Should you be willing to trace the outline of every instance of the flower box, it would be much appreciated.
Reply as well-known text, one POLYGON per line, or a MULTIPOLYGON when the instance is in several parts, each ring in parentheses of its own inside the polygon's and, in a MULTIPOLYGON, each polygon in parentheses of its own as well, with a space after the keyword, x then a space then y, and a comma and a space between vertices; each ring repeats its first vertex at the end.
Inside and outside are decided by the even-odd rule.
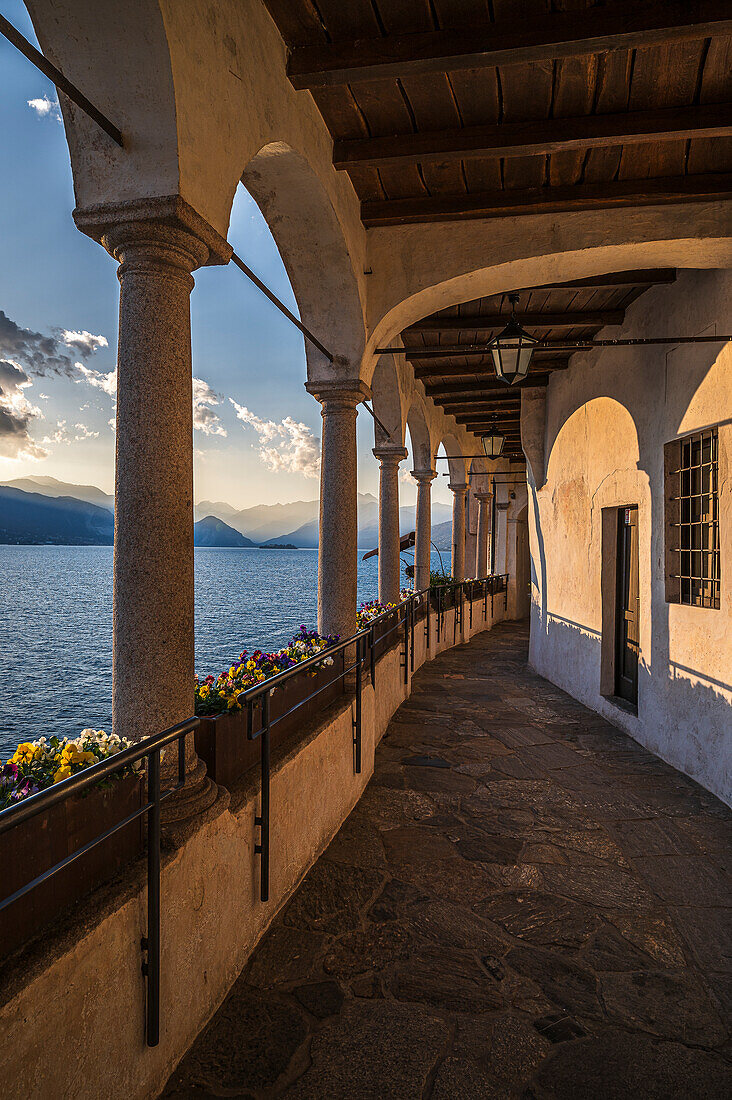
POLYGON ((375 623, 374 629, 375 634, 374 647, 374 659, 378 660, 395 645, 403 642, 404 632, 404 627, 400 620, 401 608, 396 608, 375 623))
MULTIPOLYGON (((0 863, 2 870, 0 897, 6 898, 144 805, 144 781, 140 775, 128 775, 69 798, 0 835, 0 863)), ((144 845, 144 817, 139 817, 0 912, 0 957, 5 957, 58 918, 65 909, 111 878, 142 853, 144 845)))
MULTIPOLYGON (((273 749, 298 735, 320 715, 326 707, 344 694, 343 651, 331 657, 333 664, 314 670, 303 669, 279 686, 270 697, 271 744, 273 749), (319 691, 313 699, 308 697, 319 691)), ((195 733, 196 753, 205 762, 209 774, 215 782, 230 789, 252 768, 260 763, 260 748, 258 738, 250 740, 247 734, 247 706, 243 709, 209 717, 202 717, 195 733)), ((252 732, 261 730, 261 707, 257 702, 253 709, 252 732)))
POLYGON ((440 606, 439 600, 441 599, 441 608, 443 612, 453 609, 458 601, 460 589, 458 585, 441 588, 440 594, 433 589, 430 593, 431 605, 436 612, 440 606))

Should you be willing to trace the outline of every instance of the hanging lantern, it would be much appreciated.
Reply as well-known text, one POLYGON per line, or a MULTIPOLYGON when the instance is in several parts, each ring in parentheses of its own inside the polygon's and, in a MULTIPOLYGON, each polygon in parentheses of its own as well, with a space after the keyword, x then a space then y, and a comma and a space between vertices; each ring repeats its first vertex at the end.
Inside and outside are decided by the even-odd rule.
POLYGON ((512 306, 511 318, 503 331, 490 342, 490 346, 497 378, 509 385, 519 382, 527 377, 532 354, 538 340, 526 333, 515 316, 515 308, 519 298, 519 294, 509 294, 509 300, 512 306))
POLYGON ((494 459, 498 458, 502 452, 505 437, 497 431, 482 435, 481 440, 484 453, 487 458, 494 459))

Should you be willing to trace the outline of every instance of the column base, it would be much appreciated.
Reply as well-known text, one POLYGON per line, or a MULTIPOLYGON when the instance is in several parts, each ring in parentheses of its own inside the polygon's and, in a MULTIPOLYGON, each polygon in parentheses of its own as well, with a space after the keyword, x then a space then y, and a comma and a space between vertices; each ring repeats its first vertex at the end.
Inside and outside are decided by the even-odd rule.
MULTIPOLYGON (((169 849, 181 846, 192 833, 227 809, 230 799, 230 793, 224 788, 220 788, 207 774, 206 766, 203 761, 196 759, 193 769, 187 773, 185 785, 166 800, 161 810, 161 836, 164 847, 169 849)), ((176 776, 164 776, 163 781, 166 785, 170 782, 175 783, 176 776)))

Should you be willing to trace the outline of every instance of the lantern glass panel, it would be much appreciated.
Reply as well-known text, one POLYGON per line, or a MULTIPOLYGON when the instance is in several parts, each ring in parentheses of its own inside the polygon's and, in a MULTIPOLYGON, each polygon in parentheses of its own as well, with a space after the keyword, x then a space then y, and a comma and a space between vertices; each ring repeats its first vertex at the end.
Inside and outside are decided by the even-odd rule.
POLYGON ((482 443, 484 454, 489 458, 498 458, 502 452, 504 441, 504 436, 496 432, 494 433, 486 434, 482 436, 482 443))

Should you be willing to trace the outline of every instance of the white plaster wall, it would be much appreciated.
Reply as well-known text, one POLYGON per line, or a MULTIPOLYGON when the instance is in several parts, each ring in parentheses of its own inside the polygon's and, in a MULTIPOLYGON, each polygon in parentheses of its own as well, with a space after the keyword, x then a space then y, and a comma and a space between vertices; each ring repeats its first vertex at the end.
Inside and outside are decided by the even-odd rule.
MULTIPOLYGON (((536 670, 627 731, 642 744, 728 802, 732 802, 732 344, 712 344, 612 349, 577 354, 569 371, 554 374, 547 393, 545 448, 548 475, 544 487, 530 490, 529 517, 532 568, 531 661, 536 670), (663 445, 678 435, 719 423, 720 469, 721 606, 718 611, 665 603, 663 445), (620 709, 600 694, 602 508, 633 504, 639 507, 640 656, 638 716, 620 709)), ((732 270, 681 272, 675 285, 652 288, 627 310, 624 328, 607 335, 627 337, 688 336, 729 332, 732 313, 732 270)))

